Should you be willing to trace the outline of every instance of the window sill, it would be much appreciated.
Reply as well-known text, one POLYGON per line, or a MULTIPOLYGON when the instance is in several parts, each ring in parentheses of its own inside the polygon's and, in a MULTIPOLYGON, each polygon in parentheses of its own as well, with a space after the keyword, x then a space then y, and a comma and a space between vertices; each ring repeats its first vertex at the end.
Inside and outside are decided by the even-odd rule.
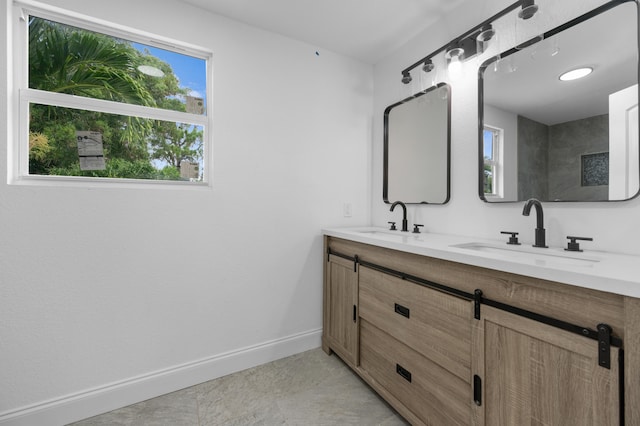
POLYGON ((158 180, 126 179, 120 178, 97 178, 62 176, 42 176, 30 175, 28 176, 19 176, 9 180, 8 185, 25 186, 62 187, 74 187, 91 189, 106 188, 146 189, 175 190, 209 190, 213 188, 209 182, 168 181, 158 180))

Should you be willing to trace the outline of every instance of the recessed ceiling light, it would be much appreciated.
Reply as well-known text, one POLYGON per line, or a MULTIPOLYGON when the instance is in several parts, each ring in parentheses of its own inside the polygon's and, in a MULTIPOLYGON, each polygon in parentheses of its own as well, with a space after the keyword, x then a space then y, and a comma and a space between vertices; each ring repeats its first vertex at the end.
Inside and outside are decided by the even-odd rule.
POLYGON ((559 76, 560 81, 569 81, 578 79, 586 76, 590 74, 594 69, 590 67, 583 67, 585 68, 580 68, 568 71, 559 76))
POLYGON ((162 77, 165 75, 163 71, 156 67, 151 66, 147 65, 139 65, 137 68, 140 72, 149 76, 156 77, 162 77))

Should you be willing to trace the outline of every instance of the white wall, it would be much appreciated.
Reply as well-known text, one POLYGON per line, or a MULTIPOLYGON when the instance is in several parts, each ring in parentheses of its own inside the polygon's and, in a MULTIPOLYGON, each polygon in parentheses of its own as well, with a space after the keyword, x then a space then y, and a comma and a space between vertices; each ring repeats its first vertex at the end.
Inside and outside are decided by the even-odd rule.
MULTIPOLYGON (((357 225, 370 222, 370 152, 372 135, 373 67, 322 49, 244 25, 171 0, 126 1, 50 0, 46 3, 212 49, 214 56, 214 142, 213 189, 201 190, 30 187, 0 184, 0 424, 62 424, 320 345, 322 286, 322 227, 357 225), (353 217, 343 218, 343 203, 352 203, 353 217)), ((0 54, 0 136, 0 175, 7 176, 7 113, 14 107, 8 106, 7 71, 11 69, 4 42, 0 54)), ((5 24, 11 1, 3 1, 0 19, 5 24)))
MULTIPOLYGON (((414 205, 409 208, 409 222, 425 224, 425 231, 501 240, 500 231, 518 231, 523 242, 532 243, 534 238, 535 218, 522 216, 523 203, 489 204, 480 201, 478 194, 477 85, 477 73, 478 61, 472 61, 466 66, 464 79, 452 83, 452 158, 451 201, 443 206, 428 206, 414 205)), ((372 196, 372 220, 374 225, 386 226, 387 221, 398 219, 397 212, 389 212, 389 206, 382 202, 383 112, 386 106, 399 100, 401 70, 442 46, 513 2, 509 0, 469 1, 430 28, 407 43, 404 47, 374 66, 374 122, 372 196)), ((566 246, 566 235, 593 236, 594 242, 586 244, 584 248, 636 254, 640 254, 640 198, 624 202, 570 203, 544 203, 547 242, 554 247, 566 246)), ((565 21, 605 2, 594 0, 569 0, 561 2, 537 1, 548 18, 565 21)), ((509 34, 503 34, 504 39, 509 39, 509 34)))

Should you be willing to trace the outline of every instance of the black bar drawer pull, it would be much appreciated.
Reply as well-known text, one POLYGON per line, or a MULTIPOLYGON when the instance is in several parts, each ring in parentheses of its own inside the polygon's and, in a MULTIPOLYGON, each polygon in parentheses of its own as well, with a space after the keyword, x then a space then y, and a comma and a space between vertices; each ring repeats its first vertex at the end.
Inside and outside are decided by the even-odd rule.
POLYGON ((482 382, 481 378, 477 375, 474 375, 473 382, 474 403, 478 406, 482 406, 482 382))
POLYGON ((407 318, 411 317, 410 316, 410 309, 399 304, 395 303, 395 312, 407 318))
POLYGON ((411 374, 410 372, 398 364, 396 364, 396 372, 406 380, 409 382, 411 382, 412 381, 411 374))

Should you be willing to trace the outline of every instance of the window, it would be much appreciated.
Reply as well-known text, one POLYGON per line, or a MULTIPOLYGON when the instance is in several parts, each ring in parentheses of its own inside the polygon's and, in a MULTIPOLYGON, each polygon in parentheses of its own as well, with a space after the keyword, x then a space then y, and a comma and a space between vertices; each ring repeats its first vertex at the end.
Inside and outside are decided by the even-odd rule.
POLYGON ((483 145, 484 167, 483 175, 484 177, 484 193, 486 197, 502 197, 502 178, 503 170, 501 157, 503 134, 504 130, 485 126, 483 132, 483 145))
POLYGON ((198 183, 208 181, 208 159, 210 148, 210 84, 207 80, 211 54, 203 50, 113 26, 92 19, 18 5, 17 37, 22 70, 15 75, 20 104, 18 128, 20 145, 17 151, 17 177, 24 179, 77 179, 198 183))

